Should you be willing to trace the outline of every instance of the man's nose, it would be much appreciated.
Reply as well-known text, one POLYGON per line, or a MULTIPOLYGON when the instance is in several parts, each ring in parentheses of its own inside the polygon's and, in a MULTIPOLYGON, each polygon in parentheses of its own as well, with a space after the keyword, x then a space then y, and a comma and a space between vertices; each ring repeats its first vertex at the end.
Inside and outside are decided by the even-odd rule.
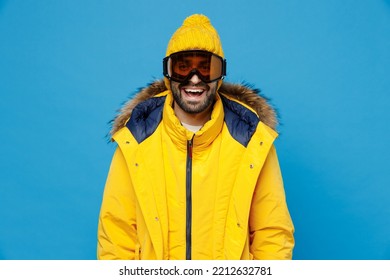
POLYGON ((196 74, 192 75, 192 76, 189 81, 193 84, 195 85, 201 82, 201 79, 197 76, 199 75, 196 74))

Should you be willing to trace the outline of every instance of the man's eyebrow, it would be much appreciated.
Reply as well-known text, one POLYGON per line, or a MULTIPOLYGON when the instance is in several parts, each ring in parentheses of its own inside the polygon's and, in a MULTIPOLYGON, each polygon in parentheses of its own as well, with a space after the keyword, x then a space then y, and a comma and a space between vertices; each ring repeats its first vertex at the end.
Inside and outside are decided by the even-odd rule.
POLYGON ((201 61, 196 65, 201 66, 209 66, 210 64, 210 62, 208 61, 201 61))

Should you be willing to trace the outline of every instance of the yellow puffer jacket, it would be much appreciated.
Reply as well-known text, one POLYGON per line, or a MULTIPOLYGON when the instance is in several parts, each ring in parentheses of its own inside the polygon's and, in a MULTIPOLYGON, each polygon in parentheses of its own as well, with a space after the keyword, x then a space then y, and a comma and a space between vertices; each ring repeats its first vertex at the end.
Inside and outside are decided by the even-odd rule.
POLYGON ((172 96, 162 82, 156 82, 145 89, 134 99, 126 104, 114 122, 113 137, 118 146, 113 157, 105 188, 98 228, 98 259, 231 259, 291 259, 294 245, 293 226, 286 203, 282 178, 273 142, 278 134, 268 126, 274 126, 276 122, 274 110, 256 92, 247 87, 223 83, 219 91, 210 120, 195 134, 185 129, 174 114, 172 107, 172 96), (252 104, 253 109, 244 103, 252 104))

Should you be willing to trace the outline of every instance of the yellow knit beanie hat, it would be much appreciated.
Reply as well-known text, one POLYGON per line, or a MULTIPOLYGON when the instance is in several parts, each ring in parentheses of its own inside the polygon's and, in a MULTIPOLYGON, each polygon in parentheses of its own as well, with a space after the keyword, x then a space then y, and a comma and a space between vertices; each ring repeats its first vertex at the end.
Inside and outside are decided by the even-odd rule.
POLYGON ((186 50, 205 50, 213 53, 222 57, 224 56, 220 39, 218 33, 212 25, 208 17, 200 14, 195 14, 190 16, 185 19, 182 26, 178 28, 169 41, 166 53, 166 57, 173 53, 186 50))

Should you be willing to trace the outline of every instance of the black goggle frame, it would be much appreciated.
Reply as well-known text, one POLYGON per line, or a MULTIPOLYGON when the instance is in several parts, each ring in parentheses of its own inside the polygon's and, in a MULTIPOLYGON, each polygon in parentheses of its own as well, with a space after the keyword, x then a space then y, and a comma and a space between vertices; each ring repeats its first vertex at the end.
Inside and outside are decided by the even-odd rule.
MULTIPOLYGON (((170 80, 181 83, 186 83, 193 75, 197 74, 200 79, 206 83, 210 83, 222 79, 226 76, 226 59, 223 58, 213 53, 207 51, 197 50, 190 50, 188 51, 183 51, 174 53, 168 56, 163 59, 163 75, 170 80), (169 61, 170 59, 174 59, 176 55, 189 55, 194 53, 194 56, 205 56, 214 57, 221 61, 221 74, 216 77, 212 78, 202 75, 200 71, 196 68, 191 69, 186 76, 183 76, 174 72, 173 69, 168 69, 169 61), (175 75, 170 75, 169 72, 171 72, 175 75)), ((170 63, 171 67, 174 64, 170 63)))

